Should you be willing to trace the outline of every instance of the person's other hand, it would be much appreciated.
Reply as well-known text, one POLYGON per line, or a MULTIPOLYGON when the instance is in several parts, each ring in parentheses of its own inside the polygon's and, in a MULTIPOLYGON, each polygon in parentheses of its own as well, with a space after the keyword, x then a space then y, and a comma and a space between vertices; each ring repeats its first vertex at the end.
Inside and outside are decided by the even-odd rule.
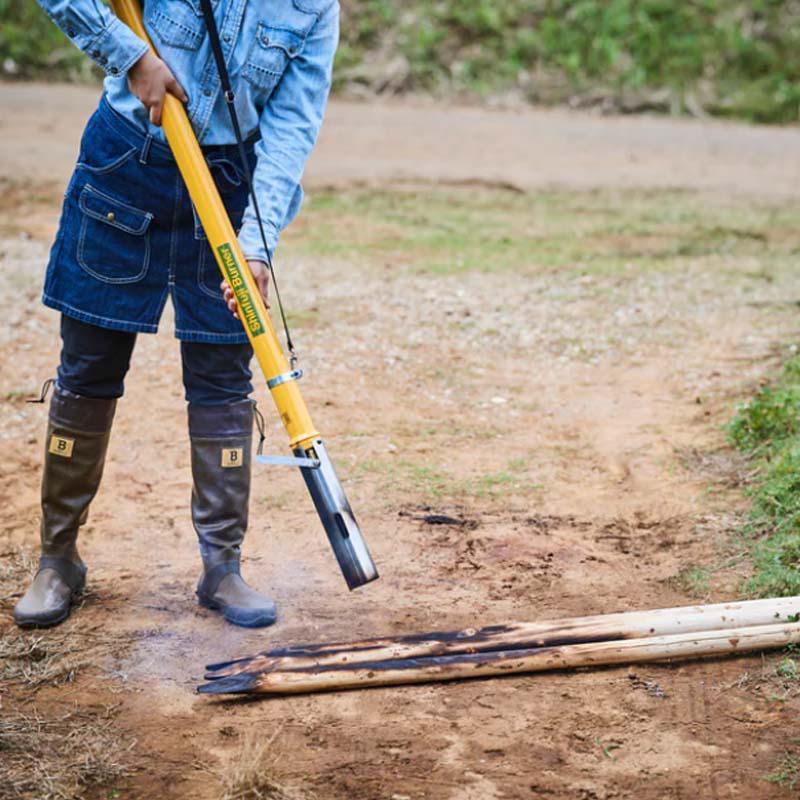
MULTIPOLYGON (((265 304, 268 310, 270 308, 269 297, 269 286, 270 274, 267 264, 259 260, 248 260, 248 265, 254 278, 265 304)), ((226 281, 222 281, 220 285, 228 308, 234 317, 238 319, 238 304, 233 291, 226 281)))
POLYGON ((157 126, 161 125, 164 101, 167 92, 173 95, 184 103, 188 102, 188 97, 165 62, 149 50, 128 70, 128 84, 133 93, 149 111, 150 121, 157 126))

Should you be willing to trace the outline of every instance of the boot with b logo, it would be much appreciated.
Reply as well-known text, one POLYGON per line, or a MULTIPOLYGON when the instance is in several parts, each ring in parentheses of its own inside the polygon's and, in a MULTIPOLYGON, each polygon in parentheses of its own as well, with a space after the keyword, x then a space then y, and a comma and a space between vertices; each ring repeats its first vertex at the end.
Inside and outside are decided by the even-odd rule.
POLYGON ((14 608, 14 620, 21 627, 46 627, 58 624, 68 618, 73 601, 85 586, 86 568, 79 555, 76 545, 79 527, 86 522, 89 506, 100 485, 117 399, 96 399, 76 395, 56 385, 51 401, 45 449, 45 458, 42 485, 41 556, 37 573, 26 593, 14 608))
POLYGON ((275 623, 276 605, 268 598, 249 587, 240 575, 240 551, 247 527, 251 474, 252 431, 254 414, 252 401, 247 400, 223 406, 205 406, 189 405, 189 425, 193 479, 192 508, 193 523, 198 536, 204 570, 197 587, 198 601, 203 606, 221 612, 228 622, 245 627, 261 627, 275 623))

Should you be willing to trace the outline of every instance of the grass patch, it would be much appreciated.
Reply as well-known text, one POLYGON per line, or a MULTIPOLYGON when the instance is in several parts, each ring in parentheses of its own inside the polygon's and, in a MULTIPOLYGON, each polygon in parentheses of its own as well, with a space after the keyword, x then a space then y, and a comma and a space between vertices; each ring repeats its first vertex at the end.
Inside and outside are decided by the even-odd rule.
POLYGON ((440 467, 391 458, 387 459, 370 459, 359 462, 354 471, 353 477, 358 480, 364 480, 369 476, 379 484, 382 491, 399 490, 406 494, 433 500, 445 498, 462 499, 466 497, 493 499, 509 494, 527 494, 541 489, 541 484, 531 482, 526 474, 528 466, 524 459, 512 459, 503 469, 472 476, 459 476, 440 467))
POLYGON ((769 205, 710 202, 703 194, 679 191, 542 191, 522 193, 493 189, 461 189, 409 186, 390 189, 319 190, 310 194, 302 218, 284 235, 287 248, 310 257, 357 258, 374 267, 419 273, 456 275, 471 271, 537 274, 566 270, 581 274, 616 275, 633 269, 637 272, 682 269, 700 262, 709 262, 715 270, 751 281, 773 280, 775 272, 793 265, 800 247, 800 234, 795 223, 800 208, 797 204, 769 205))
POLYGON ((12 628, 0 636, 0 683, 9 684, 22 684, 27 690, 73 682, 80 669, 92 663, 91 657, 86 648, 78 643, 74 634, 50 633, 43 635, 27 634, 12 628))
POLYGON ((220 800, 313 800, 313 796, 284 784, 276 775, 278 757, 271 747, 280 733, 280 729, 267 739, 257 733, 248 733, 237 751, 218 774, 221 787, 220 800))
POLYGON ((692 566, 684 569, 679 572, 677 576, 677 583, 683 590, 695 597, 703 597, 709 594, 710 586, 710 569, 697 566, 692 566))
MULTIPOLYGON (((51 631, 44 633, 24 632, 13 626, 0 631, 0 684, 9 686, 18 685, 30 691, 46 686, 72 682, 80 669, 90 663, 92 656, 85 643, 81 643, 74 634, 62 631, 51 631)), ((0 554, 0 580, 6 586, 22 586, 33 575, 35 564, 29 551, 19 548, 0 554)), ((12 598, 7 598, 2 605, 10 610, 13 605, 12 598)))
MULTIPOLYGON (((480 99, 510 92, 517 100, 551 104, 569 102, 625 111, 652 110, 677 114, 705 112, 767 122, 796 122, 800 105, 800 14, 797 3, 735 0, 706 0, 696 3, 666 3, 661 0, 551 0, 534 3, 529 0, 410 0, 400 3, 389 0, 342 0, 341 40, 334 70, 334 87, 388 94, 415 92, 480 99)), ((35 4, 25 0, 0 0, 0 71, 7 76, 97 80, 101 71, 79 52, 35 4)))
POLYGON ((96 789, 111 787, 130 772, 131 751, 135 743, 121 739, 115 725, 116 707, 106 707, 96 710, 82 709, 51 717, 44 717, 36 713, 5 713, 0 721, 0 800, 74 800, 96 795, 96 789))
POLYGON ((780 785, 791 790, 795 789, 800 783, 800 755, 796 752, 787 752, 783 756, 773 772, 766 776, 766 780, 770 783, 780 785))
POLYGON ((754 574, 746 586, 748 593, 763 596, 795 595, 800 592, 800 356, 795 355, 786 364, 782 374, 773 385, 762 388, 752 400, 739 409, 728 430, 730 440, 752 459, 757 468, 756 478, 751 489, 753 501, 749 519, 744 532, 751 545, 754 563, 754 574))

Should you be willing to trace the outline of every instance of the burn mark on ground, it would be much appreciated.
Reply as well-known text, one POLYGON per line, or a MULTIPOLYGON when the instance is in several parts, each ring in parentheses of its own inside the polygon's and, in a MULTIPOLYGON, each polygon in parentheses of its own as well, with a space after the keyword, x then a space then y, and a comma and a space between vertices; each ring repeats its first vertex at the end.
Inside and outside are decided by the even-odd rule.
POLYGON ((398 517, 407 517, 429 526, 443 526, 468 530, 473 530, 479 527, 481 523, 478 519, 469 515, 461 508, 456 508, 448 510, 438 509, 431 506, 415 506, 411 508, 401 509, 398 513, 398 517))

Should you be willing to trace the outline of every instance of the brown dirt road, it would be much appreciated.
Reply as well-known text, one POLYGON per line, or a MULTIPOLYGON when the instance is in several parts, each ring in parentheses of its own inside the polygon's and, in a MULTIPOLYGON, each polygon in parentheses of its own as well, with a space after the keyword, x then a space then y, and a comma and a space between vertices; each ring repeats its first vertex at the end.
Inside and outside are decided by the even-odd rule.
MULTIPOLYGON (((744 503, 720 429, 734 406, 774 364, 778 347, 797 331, 797 283, 783 273, 766 280, 697 270, 667 275, 586 276, 421 275, 300 257, 284 271, 285 294, 326 309, 325 321, 301 327, 308 377, 302 388, 336 459, 383 577, 377 584, 348 595, 297 475, 277 470, 257 473, 245 572, 278 600, 282 620, 266 633, 231 629, 193 604, 197 559, 188 512, 190 477, 176 345, 166 318, 160 336, 141 338, 115 428, 106 478, 81 541, 92 590, 79 612, 56 635, 76 644, 74 680, 30 691, 17 679, 0 686, 3 714, 59 715, 74 709, 113 709, 114 732, 127 748, 128 776, 84 793, 89 798, 216 798, 220 792, 215 772, 235 760, 246 733, 274 734, 275 775, 323 800, 403 800, 771 798, 790 797, 788 789, 764 781, 798 731, 796 697, 775 700, 771 662, 756 657, 248 702, 210 701, 193 693, 206 663, 273 644, 693 603, 678 575, 689 567, 724 557, 744 503), (428 525, 423 516, 432 511, 463 519, 463 525, 428 525), (80 667, 82 647, 94 663, 80 667)), ((556 111, 515 113, 335 102, 309 172, 309 185, 444 183, 581 188, 675 187, 740 198, 795 199, 800 195, 799 131, 653 119, 605 119, 556 111)), ((30 553, 35 545, 44 409, 23 402, 53 370, 58 350, 55 315, 37 305, 44 262, 58 211, 53 189, 70 171, 80 129, 97 96, 87 89, 0 84, 0 173, 7 190, 2 204, 0 270, 0 394, 3 398, 0 554, 30 553)), ((709 599, 734 598, 745 564, 733 557, 704 594, 709 599)), ((26 575, 6 567, 0 632, 11 638, 10 611, 26 575)), ((271 450, 283 448, 282 432, 271 420, 271 450)))

